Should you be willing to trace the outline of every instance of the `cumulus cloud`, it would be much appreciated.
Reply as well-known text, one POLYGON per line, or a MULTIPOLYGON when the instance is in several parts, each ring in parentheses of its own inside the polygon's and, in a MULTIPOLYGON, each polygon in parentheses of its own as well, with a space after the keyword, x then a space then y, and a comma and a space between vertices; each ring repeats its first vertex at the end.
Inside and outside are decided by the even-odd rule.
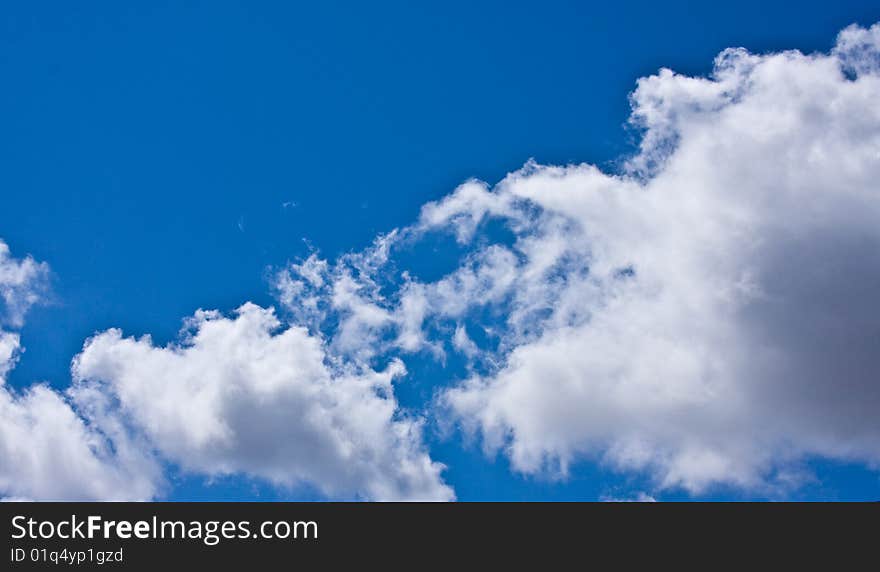
POLYGON ((34 385, 20 394, 0 387, 0 494, 11 497, 44 500, 147 500, 154 496, 161 478, 156 467, 148 457, 143 456, 141 446, 123 438, 112 439, 87 425, 62 395, 45 385, 34 385))
MULTIPOLYGON (((349 311, 336 335, 345 339, 346 318, 359 325, 357 340, 383 340, 392 351, 458 351, 471 361, 473 375, 440 393, 438 404, 468 431, 479 432, 488 451, 504 450, 517 471, 565 476, 573 462, 590 458, 618 470, 650 474, 658 488, 679 487, 697 494, 718 483, 774 494, 795 483, 800 463, 815 456, 874 464, 880 462, 880 221, 880 27, 844 29, 831 53, 806 55, 796 51, 759 55, 735 48, 721 52, 709 77, 686 77, 667 69, 640 80, 632 97, 632 123, 644 132, 640 149, 620 173, 607 173, 591 165, 546 166, 531 162, 495 186, 469 180, 448 197, 425 206, 418 221, 385 242, 381 264, 363 275, 343 271, 354 255, 327 266, 322 282, 329 291, 361 292, 370 313, 349 311), (391 275, 393 251, 437 233, 450 232, 465 251, 460 266, 437 282, 419 282, 404 271, 395 288, 375 288, 376 278, 391 275), (489 221, 500 221, 510 233, 503 240, 490 231, 489 221), (479 345, 466 333, 482 332, 479 345)), ((340 307, 338 294, 324 297, 327 307, 340 307)), ((281 274, 296 282, 297 268, 281 274)), ((300 298, 291 296, 287 305, 295 309, 300 298)))
MULTIPOLYGON (((622 175, 607 174, 589 165, 561 167, 530 165, 506 178, 480 201, 519 205, 513 224, 519 275, 513 285, 504 364, 495 371, 473 377, 444 393, 443 402, 468 427, 481 433, 488 449, 504 449, 519 471, 565 473, 576 459, 599 458, 617 469, 647 471, 661 487, 682 487, 697 494, 715 483, 769 490, 786 480, 792 466, 810 456, 880 463, 880 209, 880 77, 878 67, 880 27, 845 29, 831 55, 788 52, 763 56, 730 49, 719 55, 711 78, 684 77, 667 69, 640 81, 632 97, 634 122, 645 130, 641 151, 622 175), (519 329, 512 317, 546 310, 532 334, 519 329)), ((492 208, 473 209, 455 195, 428 212, 443 211, 450 224, 467 216, 484 217, 492 208)))
MULTIPOLYGON (((140 500, 152 497, 160 480, 155 465, 143 454, 141 444, 134 443, 123 434, 109 435, 94 429, 73 409, 64 395, 44 384, 36 384, 20 392, 6 384, 7 373, 13 368, 21 350, 19 333, 0 330, 0 496, 19 499, 98 500, 140 500)), ((36 263, 32 258, 14 259, 5 244, 0 241, 0 289, 14 324, 20 324, 27 307, 38 301, 48 267, 45 263, 36 263)))
MULTIPOLYGON (((401 412, 394 397, 393 380, 405 374, 403 363, 393 358, 378 372, 358 361, 329 354, 320 333, 310 333, 305 327, 283 326, 272 311, 247 302, 230 319, 215 311, 200 311, 186 321, 179 343, 157 348, 148 337, 126 339, 118 329, 108 330, 89 339, 72 365, 73 385, 63 394, 42 383, 18 392, 4 383, 21 350, 19 334, 0 330, 0 494, 8 498, 54 499, 147 500, 165 492, 164 465, 171 461, 186 471, 208 476, 247 474, 287 488, 307 484, 334 498, 359 498, 377 500, 451 500, 455 493, 441 480, 442 465, 433 462, 422 444, 422 419, 401 412)), ((7 250, 0 250, 6 299, 19 325, 25 309, 40 299, 39 292, 49 267, 30 258, 13 259, 7 250)), ((337 290, 337 299, 367 321, 369 312, 354 291, 337 290)), ((320 263, 314 269, 300 268, 312 287, 320 288, 320 263)), ((302 321, 321 310, 303 305, 302 321)), ((367 256, 360 256, 359 265, 371 263, 367 256)))
POLYGON ((396 360, 380 371, 330 361, 321 340, 301 327, 283 327, 272 310, 245 303, 231 319, 214 312, 198 312, 191 320, 181 343, 157 348, 149 338, 124 338, 119 330, 109 330, 90 339, 74 362, 75 400, 81 407, 91 409, 94 401, 111 400, 119 409, 110 418, 122 417, 167 459, 192 472, 211 475, 247 474, 287 487, 308 483, 333 498, 364 498, 378 500, 450 500, 453 491, 441 481, 442 466, 432 461, 422 446, 421 420, 403 415, 394 398, 392 380, 405 373, 402 363, 396 360))

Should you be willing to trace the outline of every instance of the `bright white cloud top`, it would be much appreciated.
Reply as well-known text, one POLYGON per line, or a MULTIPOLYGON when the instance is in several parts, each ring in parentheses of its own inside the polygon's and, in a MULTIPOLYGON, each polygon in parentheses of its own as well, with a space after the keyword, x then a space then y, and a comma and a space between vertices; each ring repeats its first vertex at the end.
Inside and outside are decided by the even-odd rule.
MULTIPOLYGON (((845 29, 830 54, 722 52, 709 78, 684 77, 667 70, 640 80, 632 98, 633 122, 645 130, 640 150, 619 175, 589 165, 545 166, 530 163, 492 188, 472 180, 438 203, 426 204, 417 223, 379 238, 371 249, 329 262, 314 256, 276 274, 281 313, 246 303, 230 317, 203 311, 190 318, 179 342, 163 347, 110 330, 89 339, 73 365, 74 384, 65 396, 41 385, 21 393, 0 387, 0 493, 31 498, 148 498, 161 494, 163 462, 203 475, 246 474, 285 486, 307 483, 333 498, 449 500, 455 496, 423 441, 424 418, 401 410, 394 396, 395 384, 407 382, 403 364, 413 352, 461 353, 472 374, 465 380, 442 380, 429 414, 479 436, 488 452, 504 451, 516 471, 564 476, 577 460, 600 461, 615 470, 650 474, 657 490, 680 487, 696 495, 719 483, 772 495, 798 484, 804 460, 814 457, 880 464, 880 54, 880 26, 845 29), (391 272, 395 252, 439 233, 452 233, 465 253, 458 268, 434 283, 391 272), (489 230, 492 220, 507 227, 503 239, 489 230)), ((11 317, 0 339, 0 377, 13 366, 19 342, 14 332, 48 270, 29 259, 17 260, 0 242, 0 289, 11 317)))
POLYGON ((88 407, 111 399, 120 409, 109 416, 110 424, 117 416, 127 419, 154 444, 159 454, 188 470, 211 475, 240 473, 256 476, 281 485, 312 484, 328 496, 385 500, 450 500, 454 494, 440 479, 441 466, 431 461, 421 445, 420 421, 401 416, 393 395, 392 379, 406 372, 398 360, 381 372, 347 365, 328 365, 322 341, 299 326, 283 329, 272 311, 247 303, 230 319, 211 312, 200 312, 188 322, 188 332, 179 346, 156 348, 149 339, 125 339, 118 330, 111 330, 89 340, 73 366, 75 380, 84 380, 73 391, 77 402, 88 407))

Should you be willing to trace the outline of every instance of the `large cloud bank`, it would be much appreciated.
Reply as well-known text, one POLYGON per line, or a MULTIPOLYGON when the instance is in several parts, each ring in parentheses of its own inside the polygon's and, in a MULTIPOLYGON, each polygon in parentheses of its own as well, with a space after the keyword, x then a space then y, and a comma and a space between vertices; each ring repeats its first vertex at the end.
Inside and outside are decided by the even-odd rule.
POLYGON ((597 460, 615 469, 649 474, 658 489, 680 487, 697 494, 718 483, 773 494, 800 481, 805 459, 822 457, 876 464, 880 459, 880 158, 880 27, 844 29, 831 54, 782 53, 758 56, 737 48, 720 53, 710 78, 684 77, 666 69, 639 81, 632 98, 632 122, 644 131, 641 149, 620 174, 609 174, 587 164, 558 167, 530 163, 492 188, 478 181, 467 182, 444 200, 425 206, 418 224, 383 238, 365 259, 439 232, 451 232, 468 252, 459 268, 437 282, 422 283, 407 277, 394 295, 382 297, 373 284, 381 272, 347 258, 330 265, 311 259, 280 280, 291 308, 325 308, 337 327, 335 344, 360 355, 377 344, 353 345, 348 340, 382 339, 402 353, 420 348, 461 352, 471 360, 473 376, 439 394, 438 404, 468 431, 479 433, 488 452, 504 450, 516 471, 562 475, 579 459, 597 460), (492 220, 504 223, 513 238, 493 241, 492 220), (430 332, 455 332, 440 338, 430 332))
POLYGON ((480 431, 489 449, 503 448, 519 471, 562 470, 578 458, 594 456, 620 469, 649 471, 659 487, 681 487, 697 493, 716 483, 751 488, 783 486, 797 478, 797 462, 813 456, 880 463, 880 41, 880 26, 843 30, 831 55, 805 55, 795 51, 758 57, 737 49, 720 54, 711 78, 682 77, 668 70, 640 81, 632 97, 634 121, 646 130, 640 155, 630 165, 635 174, 612 176, 586 165, 566 167, 530 166, 490 190, 463 189, 425 212, 432 225, 460 220, 472 225, 483 216, 506 216, 517 234, 512 252, 516 277, 505 289, 511 295, 505 361, 496 371, 470 379, 444 394, 443 400, 467 427, 480 431), (518 319, 528 316, 530 332, 518 319))
MULTIPOLYGON (((641 147, 618 174, 587 165, 547 166, 531 163, 493 187, 471 180, 438 202, 425 205, 416 224, 379 237, 371 248, 329 262, 316 255, 275 272, 279 312, 246 303, 231 315, 201 310, 188 320, 179 340, 164 347, 111 329, 88 340, 73 364, 74 383, 64 395, 42 385, 20 393, 0 386, 0 492, 9 496, 39 498, 149 498, 162 493, 164 462, 203 475, 245 474, 283 486, 310 485, 331 498, 448 499, 455 497, 423 441, 423 417, 401 410, 394 396, 395 383, 406 383, 405 363, 416 351, 439 361, 456 352, 468 365, 464 379, 439 381, 429 413, 479 437, 487 453, 504 452, 517 472, 564 476, 577 461, 599 462, 613 470, 647 475, 656 489, 681 488, 697 495, 719 484, 774 495, 803 481, 805 461, 817 457, 878 465, 880 454, 880 26, 847 28, 829 54, 722 52, 710 77, 685 77, 668 70, 639 80, 632 97, 632 122, 643 131, 641 147), (455 269, 437 281, 422 281, 399 264, 397 254, 445 234, 453 236, 462 255, 455 269)), ((7 308, 6 329, 0 336, 0 380, 14 364, 20 342, 15 332, 48 269, 29 259, 16 260, 0 242, 0 292, 7 308)))

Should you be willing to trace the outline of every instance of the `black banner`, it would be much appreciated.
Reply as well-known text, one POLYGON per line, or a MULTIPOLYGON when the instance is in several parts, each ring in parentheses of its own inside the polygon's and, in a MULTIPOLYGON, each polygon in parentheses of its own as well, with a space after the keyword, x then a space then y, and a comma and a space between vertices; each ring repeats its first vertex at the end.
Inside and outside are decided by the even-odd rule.
POLYGON ((875 557, 877 504, 527 503, 392 504, 326 503, 7 503, 0 505, 3 521, 3 570, 65 569, 102 569, 151 570, 189 566, 249 569, 355 564, 410 569, 439 564, 468 566, 477 558, 496 564, 534 562, 545 568, 599 568, 597 558, 612 558, 615 565, 689 561, 707 553, 716 560, 703 562, 711 567, 738 561, 742 565, 766 562, 768 557, 817 559, 830 557, 838 565, 847 558, 875 557))

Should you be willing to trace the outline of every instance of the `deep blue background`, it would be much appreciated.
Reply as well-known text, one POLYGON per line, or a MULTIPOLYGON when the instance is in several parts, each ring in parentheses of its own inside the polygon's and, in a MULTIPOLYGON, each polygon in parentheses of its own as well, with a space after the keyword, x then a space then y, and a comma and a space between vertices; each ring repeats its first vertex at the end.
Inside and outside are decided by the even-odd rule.
MULTIPOLYGON (((590 162, 609 168, 633 147, 635 134, 624 128, 635 80, 664 66, 692 75, 709 72, 713 58, 722 48, 828 50, 844 25, 880 21, 878 2, 749 2, 692 4, 683 2, 433 2, 331 3, 253 2, 107 2, 9 2, 0 7, 0 235, 18 256, 29 253, 53 267, 55 301, 31 312, 22 337, 27 350, 10 381, 19 387, 41 379, 63 388, 69 381, 68 365, 88 335, 111 326, 164 341, 173 337, 183 317, 200 307, 228 310, 247 300, 271 304, 265 269, 307 253, 306 239, 326 257, 365 246, 378 233, 413 221, 421 204, 444 195, 469 176, 494 182, 532 157, 543 163, 590 162)), ((451 465, 447 477, 462 499, 592 499, 602 495, 623 496, 643 485, 637 478, 617 479, 584 462, 567 483, 513 477, 503 460, 486 460, 479 450, 430 437, 433 456, 451 465)), ((797 494, 807 498, 878 498, 878 477, 854 467, 815 463, 822 481, 797 494)), ((275 491, 237 478, 211 484, 186 476, 173 491, 172 498, 311 497, 307 491, 275 491)), ((740 498, 731 492, 718 491, 710 498, 740 498)))

